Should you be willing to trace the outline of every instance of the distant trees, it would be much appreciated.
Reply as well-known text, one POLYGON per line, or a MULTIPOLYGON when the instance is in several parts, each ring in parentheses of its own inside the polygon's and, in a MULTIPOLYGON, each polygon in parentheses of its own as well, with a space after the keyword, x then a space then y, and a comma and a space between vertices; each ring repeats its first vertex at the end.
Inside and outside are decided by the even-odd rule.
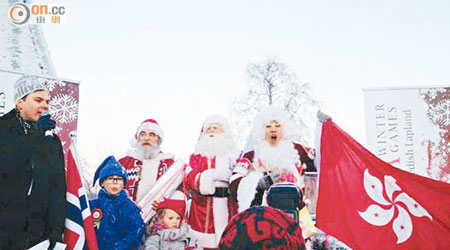
POLYGON ((310 83, 300 83, 295 73, 289 70, 287 66, 276 58, 270 57, 258 63, 250 63, 247 67, 246 73, 248 86, 248 91, 246 95, 234 98, 230 105, 231 114, 230 119, 233 132, 237 139, 238 145, 243 146, 250 132, 254 120, 259 113, 272 104, 284 109, 298 129, 298 142, 308 145, 312 145, 314 137, 314 115, 319 106, 317 100, 313 97, 310 83))

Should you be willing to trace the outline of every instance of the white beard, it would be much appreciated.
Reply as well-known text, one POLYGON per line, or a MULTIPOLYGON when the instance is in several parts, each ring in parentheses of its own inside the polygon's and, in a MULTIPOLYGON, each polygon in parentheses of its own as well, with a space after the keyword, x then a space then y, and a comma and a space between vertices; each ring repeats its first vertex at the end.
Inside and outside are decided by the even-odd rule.
POLYGON ((235 153, 239 154, 239 152, 233 139, 229 136, 222 134, 203 134, 197 143, 195 147, 195 153, 200 154, 207 157, 212 158, 215 156, 223 156, 235 153))
POLYGON ((151 147, 144 147, 139 141, 137 148, 135 152, 136 153, 136 157, 141 160, 146 160, 155 158, 159 153, 160 152, 160 148, 159 144, 152 145, 151 147))
POLYGON ((255 148, 254 163, 255 169, 261 172, 269 171, 275 169, 281 170, 296 171, 295 165, 300 163, 298 152, 295 148, 293 143, 284 139, 282 139, 276 146, 272 146, 265 140, 256 145, 255 144, 255 148), (269 169, 264 169, 259 166, 258 161, 259 159, 263 165, 269 169))

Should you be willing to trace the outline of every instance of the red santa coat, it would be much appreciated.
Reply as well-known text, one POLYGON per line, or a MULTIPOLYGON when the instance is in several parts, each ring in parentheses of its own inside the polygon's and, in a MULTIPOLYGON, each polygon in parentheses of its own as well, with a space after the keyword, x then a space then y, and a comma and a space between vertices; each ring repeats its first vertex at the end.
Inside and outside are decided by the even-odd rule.
POLYGON ((127 172, 128 177, 127 178, 127 183, 125 187, 129 197, 131 197, 133 201, 137 201, 140 182, 141 182, 142 178, 143 167, 152 168, 152 171, 156 171, 156 177, 155 181, 161 177, 174 162, 173 155, 167 154, 163 154, 161 151, 156 158, 158 158, 157 162, 155 166, 144 166, 143 161, 129 156, 120 159, 119 161, 125 168, 127 172))
MULTIPOLYGON (((239 160, 234 170, 233 176, 231 178, 229 187, 230 191, 230 202, 232 202, 231 206, 233 209, 232 213, 236 214, 248 208, 249 201, 253 199, 256 192, 256 186, 259 180, 259 178, 263 176, 263 174, 259 175, 249 175, 249 171, 256 171, 251 169, 255 153, 254 151, 249 151, 239 160), (245 177, 254 178, 249 182, 252 183, 250 191, 249 186, 242 187, 241 182, 245 177), (238 193, 245 193, 246 198, 250 199, 244 202, 240 202, 238 198, 238 193)), ((298 154, 299 159, 301 164, 295 166, 301 177, 305 175, 305 171, 310 172, 315 172, 316 170, 314 164, 313 157, 311 149, 303 147, 301 144, 293 143, 294 147, 298 154)))
MULTIPOLYGON (((216 248, 222 233, 229 220, 234 214, 230 213, 230 203, 227 195, 223 195, 216 191, 217 182, 212 181, 212 177, 207 175, 212 172, 204 172, 209 169, 216 169, 216 157, 211 159, 205 156, 197 154, 191 154, 189 165, 192 167, 192 171, 186 176, 185 180, 186 190, 192 192, 192 200, 188 222, 191 234, 197 238, 202 247, 211 248, 216 248), (206 191, 210 193, 216 193, 213 195, 203 195, 206 191)), ((221 182, 219 189, 221 191, 225 190, 228 195, 228 184, 221 182)), ((229 164, 231 164, 236 160, 226 157, 229 164)), ((219 164, 223 167, 228 167, 231 165, 219 164)))

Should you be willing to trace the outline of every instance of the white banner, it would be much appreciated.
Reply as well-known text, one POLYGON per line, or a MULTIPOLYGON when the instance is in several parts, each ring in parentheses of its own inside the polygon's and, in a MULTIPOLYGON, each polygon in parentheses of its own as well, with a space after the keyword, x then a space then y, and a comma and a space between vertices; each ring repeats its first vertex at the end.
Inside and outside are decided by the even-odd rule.
POLYGON ((387 162, 406 171, 450 183, 450 135, 449 131, 450 125, 450 87, 411 87, 407 88, 371 89, 364 89, 367 147, 377 156, 387 162))

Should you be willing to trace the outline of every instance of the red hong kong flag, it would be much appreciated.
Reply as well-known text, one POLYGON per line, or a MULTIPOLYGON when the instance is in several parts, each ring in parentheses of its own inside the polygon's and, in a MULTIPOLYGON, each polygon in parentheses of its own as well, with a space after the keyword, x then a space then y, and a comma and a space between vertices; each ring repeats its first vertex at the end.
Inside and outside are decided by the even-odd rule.
POLYGON ((319 188, 316 220, 316 226, 325 232, 335 237, 354 249, 422 249, 450 249, 450 185, 401 170, 392 166, 378 158, 363 147, 330 120, 322 124, 320 142, 320 154, 317 158, 320 162, 319 188))

